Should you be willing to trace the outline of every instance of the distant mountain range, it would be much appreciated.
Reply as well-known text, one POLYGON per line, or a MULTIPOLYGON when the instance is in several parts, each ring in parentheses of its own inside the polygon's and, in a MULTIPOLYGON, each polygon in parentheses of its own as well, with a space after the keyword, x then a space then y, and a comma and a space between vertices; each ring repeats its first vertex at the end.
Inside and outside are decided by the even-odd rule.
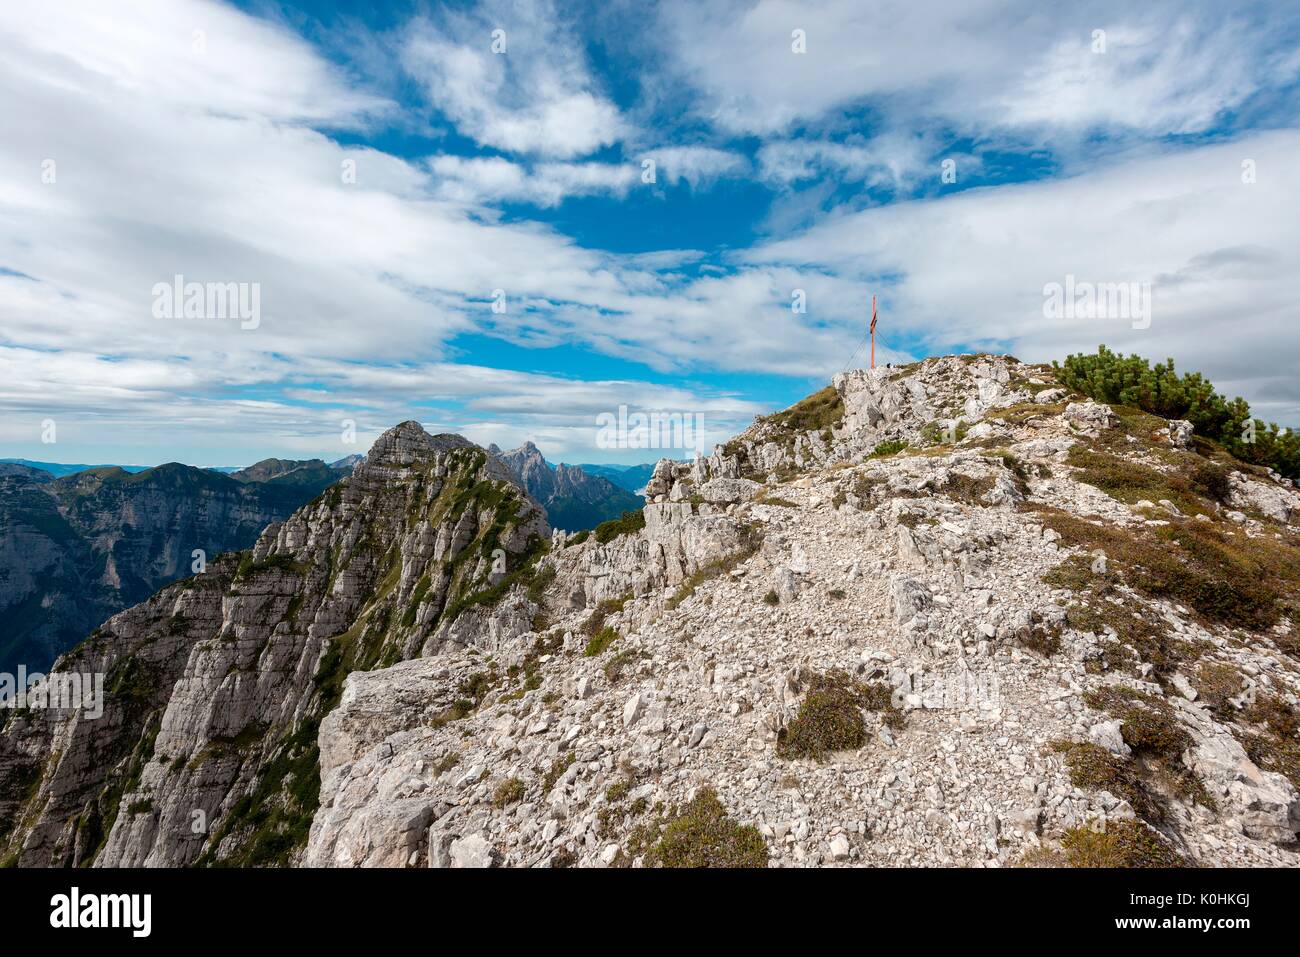
POLYGON ((604 478, 620 488, 640 495, 653 472, 656 463, 646 463, 628 466, 607 464, 584 464, 576 466, 590 475, 604 478))
MULTIPOLYGON (((193 550, 202 549, 208 562, 221 552, 249 548, 266 525, 283 519, 351 471, 365 456, 353 455, 334 462, 270 458, 245 467, 196 467, 173 462, 155 467, 50 463, 23 459, 0 459, 0 672, 13 672, 20 663, 32 670, 44 668, 114 614, 137 603, 172 581, 192 575, 193 550)), ((643 505, 636 490, 644 487, 654 466, 551 466, 532 442, 506 453, 492 447, 523 488, 542 505, 552 526, 570 531, 586 530, 643 505)))
MULTIPOLYGON (((18 465, 48 473, 54 476, 59 477, 93 469, 119 468, 129 473, 136 473, 144 471, 152 466, 109 464, 96 465, 55 463, 15 458, 1 458, 0 463, 0 475, 13 474, 5 470, 7 466, 18 465)), ((284 465, 299 465, 322 460, 305 460, 301 461, 274 459, 268 459, 251 466, 217 466, 203 467, 205 471, 213 471, 227 474, 245 472, 267 466, 267 463, 280 463, 284 465)), ((328 464, 328 468, 349 470, 358 462, 364 459, 364 455, 354 454, 328 464)))
POLYGON ((543 507, 551 526, 573 532, 592 528, 604 521, 619 517, 623 512, 639 509, 644 500, 625 485, 621 486, 610 478, 589 473, 585 467, 564 465, 552 466, 532 442, 527 442, 519 448, 505 453, 494 445, 488 448, 504 462, 527 492, 543 507))
POLYGON ((146 598, 167 583, 192 574, 193 550, 202 549, 208 562, 221 552, 248 548, 267 524, 281 520, 353 469, 350 458, 332 466, 319 459, 301 461, 269 459, 230 474, 174 463, 135 470, 114 466, 52 466, 79 470, 60 476, 39 465, 10 461, 0 464, 0 672, 13 672, 19 662, 32 670, 46 667, 110 616, 146 598))

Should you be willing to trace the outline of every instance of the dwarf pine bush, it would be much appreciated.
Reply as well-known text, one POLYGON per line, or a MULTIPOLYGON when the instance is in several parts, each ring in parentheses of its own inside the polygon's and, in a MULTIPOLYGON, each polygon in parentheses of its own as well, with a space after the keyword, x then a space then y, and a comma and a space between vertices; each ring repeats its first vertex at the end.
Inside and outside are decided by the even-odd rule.
POLYGON ((1124 358, 1101 344, 1096 355, 1071 354, 1063 364, 1053 363, 1060 383, 1098 401, 1132 406, 1167 419, 1184 419, 1193 423, 1197 435, 1219 442, 1229 453, 1248 463, 1269 467, 1290 478, 1300 477, 1300 436, 1290 430, 1252 418, 1248 403, 1239 397, 1228 401, 1199 373, 1178 374, 1172 358, 1152 366, 1148 360, 1134 354, 1124 358))

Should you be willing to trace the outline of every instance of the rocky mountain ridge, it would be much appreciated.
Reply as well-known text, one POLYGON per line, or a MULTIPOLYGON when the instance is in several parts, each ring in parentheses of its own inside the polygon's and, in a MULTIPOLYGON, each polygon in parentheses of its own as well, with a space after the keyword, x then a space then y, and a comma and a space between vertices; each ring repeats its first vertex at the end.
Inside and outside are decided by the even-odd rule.
POLYGON ((299 462, 277 474, 228 477, 208 470, 172 463, 132 473, 117 467, 95 468, 56 478, 40 470, 12 465, 0 471, 0 672, 13 673, 20 662, 30 670, 43 669, 112 614, 141 601, 169 581, 191 573, 199 549, 205 561, 224 551, 247 547, 268 523, 286 518, 295 508, 346 473, 299 462))
POLYGON ((533 442, 526 442, 520 448, 504 453, 494 445, 488 449, 507 465, 523 488, 543 506, 553 527, 575 532, 591 529, 603 522, 617 518, 627 511, 641 508, 642 499, 605 478, 587 473, 583 467, 560 464, 552 467, 533 442))
POLYGON ((1276 475, 1232 461, 1184 424, 1070 395, 1047 368, 993 356, 965 356, 849 374, 793 408, 764 418, 709 457, 656 466, 643 512, 584 535, 552 534, 541 509, 498 458, 455 436, 428 436, 411 422, 389 431, 349 479, 262 534, 256 547, 115 617, 58 669, 107 671, 111 690, 104 720, 37 712, 7 716, 0 732, 0 853, 17 864, 306 864, 327 866, 1010 865, 1297 865, 1300 650, 1292 623, 1300 562, 1300 492, 1276 475))

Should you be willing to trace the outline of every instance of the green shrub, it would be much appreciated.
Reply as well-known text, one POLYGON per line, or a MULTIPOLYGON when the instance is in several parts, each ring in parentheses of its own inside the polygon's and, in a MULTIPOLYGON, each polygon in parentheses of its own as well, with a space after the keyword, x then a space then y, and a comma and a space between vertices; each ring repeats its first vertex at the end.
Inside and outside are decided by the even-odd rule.
POLYGON ((891 456, 906 449, 908 444, 905 440, 892 440, 879 443, 875 446, 870 454, 869 458, 881 458, 891 456))
POLYGON ((1167 419, 1186 419, 1194 425, 1197 435, 1220 442, 1233 456, 1250 463, 1270 467, 1291 478, 1300 477, 1300 435, 1251 418, 1249 405, 1242 398, 1226 399, 1200 373, 1177 374, 1172 358, 1154 366, 1136 354, 1124 358, 1101 345, 1096 355, 1069 355, 1063 364, 1053 364, 1060 383, 1102 402, 1130 405, 1167 419))
POLYGON ((725 809, 712 789, 704 788, 666 826, 659 840, 646 854, 645 864, 652 867, 689 868, 762 868, 768 865, 768 850, 762 834, 754 826, 738 824, 727 816, 725 809))
POLYGON ((633 534, 645 528, 645 518, 643 509, 624 512, 620 518, 607 521, 596 526, 592 533, 597 542, 603 545, 622 535, 633 534))
POLYGON ((811 758, 822 762, 831 752, 861 748, 866 743, 866 730, 862 712, 866 710, 882 712, 886 723, 896 728, 902 726, 902 714, 892 703, 892 693, 887 685, 878 682, 867 684, 856 681, 843 671, 833 670, 810 678, 808 691, 795 718, 778 733, 777 755, 786 759, 811 758))
POLYGON ((1193 470, 1190 480, 1193 487, 1200 493, 1212 500, 1221 503, 1226 503, 1230 495, 1231 487, 1227 470, 1207 462, 1199 465, 1193 470))
POLYGON ((775 606, 779 604, 780 600, 775 590, 770 590, 764 595, 763 599, 764 603, 770 606, 775 606))

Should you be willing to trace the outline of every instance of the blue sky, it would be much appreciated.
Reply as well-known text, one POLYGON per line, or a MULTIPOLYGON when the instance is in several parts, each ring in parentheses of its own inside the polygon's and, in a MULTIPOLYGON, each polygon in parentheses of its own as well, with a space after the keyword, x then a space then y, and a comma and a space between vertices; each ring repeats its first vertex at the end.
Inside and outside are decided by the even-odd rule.
POLYGON ((1297 184, 1300 11, 1283 4, 947 2, 892 4, 770 2, 350 4, 138 0, 114 5, 72 1, 0 11, 0 92, 8 112, 0 162, 0 455, 49 460, 242 464, 267 455, 342 457, 404 418, 510 448, 530 438, 554 461, 646 461, 659 452, 599 448, 596 416, 628 409, 702 415, 709 443, 824 385, 860 348, 871 295, 881 299, 880 362, 984 348, 1044 361, 1102 343, 1202 370, 1268 418, 1300 426, 1297 184), (1123 316, 1060 320, 1044 316, 1044 287, 1071 277, 1083 282, 1150 284, 1150 324, 1123 316), (158 285, 185 281, 258 287, 258 319, 158 314, 158 285))

